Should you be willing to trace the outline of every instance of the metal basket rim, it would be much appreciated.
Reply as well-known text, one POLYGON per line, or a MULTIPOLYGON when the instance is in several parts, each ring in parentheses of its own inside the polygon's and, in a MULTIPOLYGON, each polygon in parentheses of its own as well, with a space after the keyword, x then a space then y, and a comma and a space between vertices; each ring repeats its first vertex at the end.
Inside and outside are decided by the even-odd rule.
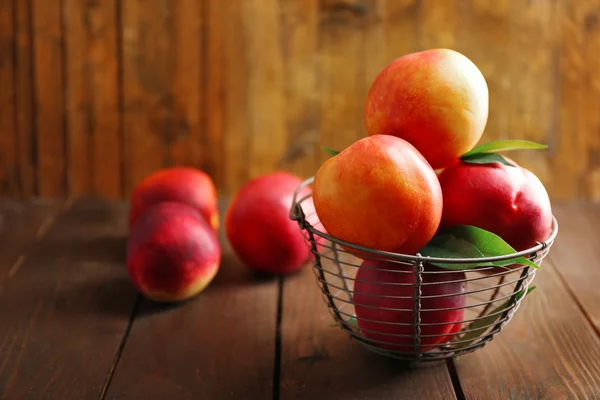
POLYGON ((294 192, 292 202, 290 209, 289 218, 300 225, 301 229, 305 229, 315 235, 348 248, 367 255, 373 255, 384 258, 390 261, 400 261, 416 263, 430 263, 432 262, 454 264, 479 264, 487 262, 505 261, 517 258, 530 256, 545 248, 550 246, 556 238, 558 231, 558 222, 553 214, 553 220, 552 231, 547 239, 528 249, 506 255, 489 257, 471 258, 448 258, 423 256, 419 254, 413 255, 377 250, 354 244, 335 237, 321 231, 315 228, 305 220, 303 211, 300 203, 308 198, 312 197, 312 193, 298 200, 298 197, 301 190, 314 182, 314 175, 301 183, 294 192))

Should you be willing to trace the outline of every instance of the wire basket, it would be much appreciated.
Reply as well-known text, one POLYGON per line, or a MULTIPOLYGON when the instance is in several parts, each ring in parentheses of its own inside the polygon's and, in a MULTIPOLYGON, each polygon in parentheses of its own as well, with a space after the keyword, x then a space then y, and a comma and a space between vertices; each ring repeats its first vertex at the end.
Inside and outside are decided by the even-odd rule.
POLYGON ((314 178, 308 178, 297 188, 291 205, 290 218, 297 222, 313 255, 313 270, 327 306, 337 324, 352 338, 376 353, 413 363, 446 359, 469 353, 485 346, 508 324, 530 288, 537 272, 534 268, 514 262, 514 258, 524 256, 540 267, 558 232, 558 222, 553 217, 553 229, 549 239, 529 249, 505 256, 478 258, 436 258, 379 251, 351 244, 326 234, 314 211, 308 186, 312 184, 314 178), (457 271, 431 266, 431 262, 454 264, 474 264, 473 269, 457 271), (485 263, 507 261, 507 266, 481 266, 485 263), (372 264, 373 260, 386 261, 375 269, 372 264))

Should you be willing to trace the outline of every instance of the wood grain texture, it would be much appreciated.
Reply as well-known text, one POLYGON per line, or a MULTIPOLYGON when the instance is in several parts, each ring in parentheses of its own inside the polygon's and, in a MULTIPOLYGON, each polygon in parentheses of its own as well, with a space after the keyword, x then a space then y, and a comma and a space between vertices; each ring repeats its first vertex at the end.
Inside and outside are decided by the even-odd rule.
MULTIPOLYGON (((224 128, 221 141, 223 145, 221 158, 217 161, 223 170, 223 181, 222 186, 226 193, 232 194, 237 190, 240 184, 249 178, 250 142, 248 122, 250 118, 249 111, 248 83, 249 79, 250 59, 248 53, 248 47, 246 38, 243 11, 242 7, 232 7, 219 0, 212 0, 209 7, 216 10, 222 18, 217 24, 217 28, 223 31, 218 36, 222 35, 223 43, 223 72, 219 77, 224 81, 223 88, 224 128)), ((268 135, 267 131, 260 133, 268 135)), ((212 35, 208 39, 212 41, 212 35)))
POLYGON ((46 227, 47 232, 30 250, 21 266, 3 281, 2 298, 11 300, 0 302, 0 330, 3 334, 0 343, 0 397, 8 399, 36 399, 99 398, 128 324, 137 295, 127 278, 123 265, 126 228, 126 207, 76 203, 68 210, 60 213, 52 224, 46 227))
POLYGON ((12 200, 2 200, 0 205, 0 296, 3 296, 3 289, 8 279, 14 275, 22 266, 31 250, 33 245, 43 237, 49 226, 53 223, 56 213, 60 208, 60 204, 55 201, 43 200, 31 200, 24 202, 12 200))
MULTIPOLYGON (((375 0, 370 0, 363 3, 368 12, 364 21, 363 42, 362 47, 364 67, 363 67, 361 91, 359 98, 358 112, 358 122, 360 129, 359 138, 367 136, 366 126, 364 120, 364 106, 370 88, 375 78, 386 65, 393 60, 394 54, 388 54, 388 50, 399 51, 389 46, 388 36, 389 32, 386 29, 390 24, 385 22, 391 13, 387 7, 390 7, 389 2, 382 2, 375 0)), ((407 46, 411 46, 410 38, 405 38, 407 46)))
POLYGON ((121 1, 121 13, 123 22, 122 33, 123 47, 122 51, 123 63, 123 105, 124 165, 126 194, 146 176, 155 170, 166 165, 168 142, 171 132, 172 113, 174 98, 170 88, 173 59, 172 49, 173 21, 172 3, 167 0, 153 0, 145 2, 134 0, 121 1))
MULTIPOLYGON (((521 89, 512 82, 513 74, 520 74, 512 68, 513 58, 505 56, 513 51, 512 42, 512 22, 511 13, 516 3, 510 0, 500 0, 491 2, 486 0, 469 0, 460 2, 458 6, 459 23, 456 29, 456 49, 466 55, 479 67, 487 82, 489 94, 489 112, 486 127, 480 142, 504 139, 508 139, 511 133, 511 93, 516 93, 521 89), (472 32, 479 32, 475 36, 472 32), (485 47, 485 51, 480 50, 485 47)), ((511 135, 517 137, 519 130, 511 135)))
POLYGON ((144 300, 136 316, 126 345, 106 396, 106 400, 129 399, 143 399, 147 400, 173 398, 184 400, 189 399, 269 399, 272 395, 273 386, 278 287, 276 280, 259 279, 238 261, 221 234, 223 258, 218 275, 208 288, 197 296, 184 303, 165 307, 144 300))
MULTIPOLYGON (((15 34, 15 99, 17 151, 19 187, 19 196, 28 198, 37 193, 37 167, 35 129, 33 70, 34 60, 33 56, 32 19, 31 2, 25 1, 15 1, 15 16, 14 21, 16 29, 15 34)), ((6 192, 0 194, 6 196, 6 192)))
POLYGON ((6 193, 10 196, 18 195, 17 156, 17 143, 15 121, 15 64, 16 64, 14 47, 15 41, 15 24, 14 17, 15 13, 13 0, 0 0, 0 123, 0 192, 6 193))
MULTIPOLYGON (((556 101, 558 93, 555 63, 555 33, 549 27, 557 26, 559 17, 558 2, 531 2, 520 4, 512 3, 509 16, 511 27, 511 43, 513 56, 507 61, 510 77, 511 96, 507 101, 510 105, 508 116, 510 123, 508 136, 512 139, 525 139, 550 145, 558 122, 556 115, 558 111, 556 101)), ((534 170, 539 179, 548 187, 552 187, 552 178, 550 174, 548 161, 549 151, 526 151, 510 153, 511 157, 523 167, 534 170)))
POLYGON ((281 16, 281 43, 284 73, 283 85, 285 96, 285 108, 287 140, 286 151, 280 155, 278 166, 289 170, 303 178, 307 178, 316 172, 315 161, 318 153, 319 123, 318 92, 316 71, 318 64, 318 0, 280 0, 281 16))
POLYGON ((204 49, 206 65, 202 83, 205 88, 205 130, 202 135, 204 146, 206 150, 201 160, 201 166, 213 179, 218 188, 224 189, 225 183, 225 166, 222 161, 224 156, 224 135, 226 127, 226 99, 225 64, 226 60, 225 33, 223 27, 226 15, 222 3, 213 0, 202 2, 202 12, 206 17, 205 24, 204 49))
POLYGON ((386 40, 387 54, 387 63, 403 55, 416 51, 417 47, 417 39, 419 34, 418 19, 418 15, 420 7, 420 0, 407 0, 391 1, 389 0, 384 3, 384 8, 380 10, 383 21, 386 40))
POLYGON ((204 89, 201 82, 205 66, 203 50, 205 33, 203 29, 204 17, 202 7, 202 2, 182 0, 172 1, 173 15, 173 25, 172 47, 173 55, 171 75, 171 91, 173 95, 173 105, 171 121, 172 126, 167 140, 169 144, 168 163, 172 165, 184 165, 201 166, 203 154, 207 150, 203 143, 204 117, 206 104, 204 104, 204 89))
POLYGON ((68 163, 68 193, 76 196, 90 192, 93 178, 92 153, 92 136, 95 124, 91 101, 92 91, 100 89, 92 86, 87 50, 88 44, 88 31, 86 26, 90 23, 85 0, 64 0, 62 12, 65 18, 65 41, 67 68, 66 104, 69 111, 67 115, 68 137, 68 147, 67 151, 68 163))
POLYGON ((0 138, 0 197, 39 196, 63 198, 78 194, 112 198, 127 198, 136 184, 149 173, 163 166, 194 165, 210 173, 221 193, 232 196, 249 178, 278 169, 286 169, 304 178, 314 174, 328 156, 320 146, 343 148, 365 135, 363 111, 365 97, 373 79, 386 64, 404 54, 428 48, 451 47, 475 61, 489 83, 490 111, 482 142, 502 138, 524 138, 549 144, 549 150, 509 153, 515 160, 538 175, 554 199, 600 198, 600 52, 600 13, 597 0, 518 1, 514 0, 251 0, 242 2, 167 0, 82 0, 30 1, 2 0, 1 97, 9 99, 0 111, 3 134, 0 138))
POLYGON ((248 167, 250 179, 271 171, 277 168, 279 159, 285 150, 287 142, 285 127, 285 112, 282 50, 280 44, 280 17, 279 0, 253 0, 243 2, 242 13, 242 19, 244 35, 246 42, 246 52, 248 71, 247 90, 249 151, 248 167))
POLYGON ((556 265, 553 260, 543 262, 543 269, 537 273, 534 283, 537 287, 525 300, 511 321, 497 337, 482 349, 460 358, 456 365, 462 388, 467 399, 595 399, 600 393, 600 340, 559 278, 556 269, 569 267, 564 265, 556 265))
POLYGON ((351 341, 345 333, 338 328, 331 326, 334 322, 323 300, 313 272, 307 267, 297 275, 286 278, 283 288, 281 334, 281 373, 280 388, 282 400, 295 399, 371 399, 455 399, 455 394, 445 363, 427 366, 417 369, 405 369, 397 362, 372 353, 355 341, 351 341))
MULTIPOLYGON (((320 0, 319 39, 320 43, 319 50, 320 61, 317 75, 320 91, 320 145, 339 151, 347 147, 355 141, 365 136, 363 118, 363 110, 366 94, 364 90, 365 72, 364 47, 364 37, 365 25, 373 10, 365 4, 345 1, 329 0, 320 0)), ((331 156, 327 153, 319 149, 318 163, 322 163, 331 156)))
POLYGON ((419 34, 417 42, 418 44, 418 50, 422 50, 439 47, 452 48, 456 48, 457 38, 457 29, 459 25, 459 0, 452 0, 441 2, 434 0, 422 0, 419 2, 418 17, 418 24, 419 34), (440 29, 439 26, 444 26, 444 29, 440 29))
POLYGON ((600 294, 595 284, 600 278, 600 271, 597 267, 600 263, 600 249, 597 245, 597 239, 600 233, 600 203, 579 202, 562 202, 554 206, 554 212, 559 224, 559 235, 551 250, 549 256, 558 273, 563 279, 565 284, 582 307, 584 312, 600 333, 600 294))
POLYGON ((119 104, 117 35, 118 29, 116 14, 117 10, 117 1, 90 2, 85 0, 63 0, 63 14, 65 18, 65 35, 67 58, 67 84, 68 130, 69 196, 97 194, 113 199, 121 197, 122 184, 121 179, 121 145, 119 104))
POLYGON ((34 61, 35 120, 37 168, 37 191, 39 195, 54 198, 67 197, 66 127, 65 122, 65 98, 64 45, 62 12, 59 1, 32 0, 32 13, 34 61))
POLYGON ((555 139, 556 148, 552 160, 553 183, 560 198, 593 197, 598 193, 599 174, 598 170, 600 149, 600 118, 597 112, 590 112, 591 107, 597 109, 600 102, 600 72, 597 67, 600 62, 600 55, 596 50, 600 40, 600 27, 598 21, 600 17, 597 2, 583 2, 568 0, 559 3, 560 7, 559 11, 560 15, 559 23, 561 35, 557 37, 558 45, 557 84, 560 95, 559 102, 559 120, 558 133, 555 139), (564 135, 567 130, 571 135, 564 135))

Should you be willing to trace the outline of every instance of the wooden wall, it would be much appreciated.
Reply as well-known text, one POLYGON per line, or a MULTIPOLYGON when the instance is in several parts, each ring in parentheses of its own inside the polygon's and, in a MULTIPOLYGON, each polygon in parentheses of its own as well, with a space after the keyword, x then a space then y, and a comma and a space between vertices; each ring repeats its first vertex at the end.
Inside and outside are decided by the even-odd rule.
POLYGON ((115 198, 126 197, 137 181, 158 167, 178 164, 195 165, 211 173, 223 194, 231 194, 247 179, 280 167, 308 177, 328 155, 318 149, 322 145, 340 149, 364 135, 362 111, 365 96, 372 79, 391 59, 412 51, 444 46, 463 52, 479 66, 489 82, 491 111, 484 139, 525 138, 550 144, 549 150, 517 154, 513 157, 539 175, 554 198, 600 198, 600 0, 88 0, 0 0, 0 193, 5 196, 67 197, 84 194, 115 198))

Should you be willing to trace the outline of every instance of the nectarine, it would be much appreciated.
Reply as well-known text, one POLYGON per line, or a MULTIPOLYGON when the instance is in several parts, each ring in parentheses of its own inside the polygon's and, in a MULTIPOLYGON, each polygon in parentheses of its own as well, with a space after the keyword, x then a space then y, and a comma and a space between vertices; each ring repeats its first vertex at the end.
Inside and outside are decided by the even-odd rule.
POLYGON ((389 135, 375 135, 360 139, 321 165, 314 178, 313 197, 317 214, 324 228, 334 237, 357 245, 379 250, 392 251, 413 254, 422 248, 434 235, 438 227, 442 211, 442 194, 435 172, 419 152, 408 141, 389 135))
POLYGON ((131 227, 140 215, 149 207, 159 202, 166 201, 176 201, 185 203, 196 208, 209 224, 217 231, 219 224, 219 217, 217 192, 213 181, 209 175, 198 169, 190 167, 168 167, 156 171, 144 178, 134 189, 131 196, 129 221, 131 227))
MULTIPOLYGON (((225 228, 228 239, 234 251, 244 264, 255 271, 272 274, 287 274, 298 270, 308 261, 311 254, 303 235, 296 222, 291 220, 289 216, 294 192, 302 182, 300 178, 290 173, 282 171, 276 171, 252 179, 245 183, 236 194, 228 208, 225 217, 225 228)), ((304 212, 314 227, 319 228, 319 224, 315 213, 311 211, 313 201, 309 199, 302 203, 304 212)), ((308 188, 304 188, 300 195, 302 197, 310 193, 308 188)))
MULTIPOLYGON (((520 251, 532 247, 539 241, 546 241, 552 230, 552 213, 550 200, 547 191, 541 182, 531 171, 519 166, 508 166, 497 162, 490 164, 473 164, 458 162, 443 170, 438 177, 442 189, 444 206, 439 230, 456 225, 472 225, 491 232, 499 236, 516 250, 520 251)), ((509 161, 516 165, 514 161, 509 161)))
MULTIPOLYGON (((356 277, 353 298, 358 326, 365 337, 374 341, 372 344, 381 348, 407 353, 416 351, 414 344, 415 326, 415 291, 416 277, 413 266, 402 266, 380 261, 366 260, 359 267, 356 277)), ((426 265, 422 277, 420 311, 421 324, 420 351, 425 353, 450 340, 460 328, 464 312, 463 308, 466 304, 466 274, 461 271, 446 271, 433 266, 426 265)))
POLYGON ((367 96, 364 112, 365 123, 368 134, 389 134, 403 138, 415 146, 423 155, 434 169, 443 168, 474 147, 481 137, 487 122, 489 103, 488 87, 484 77, 475 64, 461 53, 448 49, 431 49, 405 55, 394 60, 377 75, 371 86, 367 96))
POLYGON ((194 296, 206 288, 218 272, 221 258, 221 249, 215 232, 197 210, 186 204, 177 202, 160 202, 148 208, 133 224, 127 247, 127 270, 133 285, 144 295, 153 301, 172 302, 185 300, 194 296))

